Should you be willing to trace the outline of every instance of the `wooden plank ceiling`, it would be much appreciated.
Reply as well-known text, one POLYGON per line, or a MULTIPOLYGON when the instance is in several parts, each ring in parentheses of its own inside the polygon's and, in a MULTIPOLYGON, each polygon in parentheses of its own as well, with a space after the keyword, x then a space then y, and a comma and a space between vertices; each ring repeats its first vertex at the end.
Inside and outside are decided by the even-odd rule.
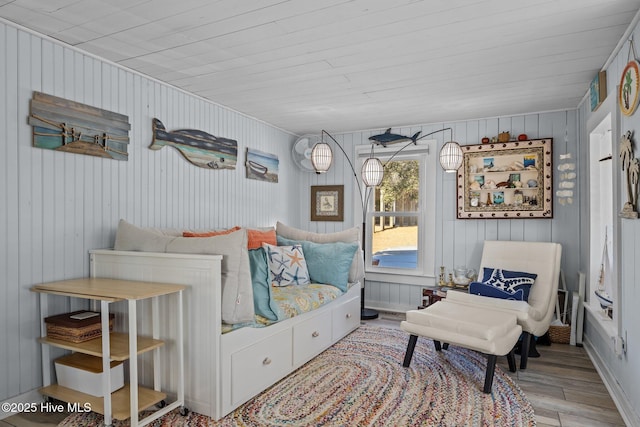
POLYGON ((264 121, 299 134, 326 129, 335 132, 515 114, 576 107, 588 89, 589 83, 610 55, 640 7, 640 0, 308 0, 0 0, 0 17, 19 24, 264 121))

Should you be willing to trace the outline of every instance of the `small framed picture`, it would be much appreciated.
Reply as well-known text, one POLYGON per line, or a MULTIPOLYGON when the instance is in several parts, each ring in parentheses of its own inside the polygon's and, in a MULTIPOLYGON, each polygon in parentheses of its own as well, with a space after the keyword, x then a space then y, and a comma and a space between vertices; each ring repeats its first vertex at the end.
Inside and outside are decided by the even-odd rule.
POLYGON ((344 185, 334 185, 332 186, 311 186, 311 221, 344 221, 344 185))
POLYGON ((494 158, 492 157, 490 158, 484 158, 483 161, 483 166, 485 171, 489 171, 494 168, 494 158))
POLYGON ((504 203, 504 192, 502 191, 497 191, 493 192, 493 204, 496 205, 500 205, 504 203))

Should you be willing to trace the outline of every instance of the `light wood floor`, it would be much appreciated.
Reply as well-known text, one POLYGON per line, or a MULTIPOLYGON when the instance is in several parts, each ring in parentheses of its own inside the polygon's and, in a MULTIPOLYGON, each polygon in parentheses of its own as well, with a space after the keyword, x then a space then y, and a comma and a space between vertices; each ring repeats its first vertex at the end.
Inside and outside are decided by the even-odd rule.
MULTIPOLYGON (((506 358, 499 358, 499 364, 503 371, 512 376, 532 403, 535 413, 538 427, 554 426, 565 427, 593 427, 626 426, 584 349, 562 344, 553 344, 549 346, 537 346, 541 358, 530 358, 526 370, 509 373, 506 358)), ((0 421, 0 427, 36 427, 55 426, 64 418, 59 415, 35 414, 20 414, 0 421)), ((400 328, 400 321, 404 319, 404 314, 383 313, 377 320, 364 321, 369 324, 395 328, 400 328)))
MULTIPOLYGON (((533 405, 538 427, 556 426, 563 427, 598 427, 625 426, 624 421, 584 349, 566 344, 553 344, 549 346, 537 345, 541 358, 529 358, 527 370, 519 370, 515 373, 509 373, 506 358, 498 358, 498 365, 514 379, 533 405)), ((368 324, 399 328, 400 321, 404 320, 405 314, 381 313, 379 319, 364 321, 368 324)), ((519 356, 515 357, 519 367, 519 356)))

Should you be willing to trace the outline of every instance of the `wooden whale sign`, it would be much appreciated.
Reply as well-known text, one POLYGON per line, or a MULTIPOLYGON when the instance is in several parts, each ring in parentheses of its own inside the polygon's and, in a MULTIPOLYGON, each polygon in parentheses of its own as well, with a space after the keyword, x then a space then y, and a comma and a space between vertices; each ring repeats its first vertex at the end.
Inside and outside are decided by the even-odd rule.
POLYGON ((221 137, 217 137, 203 131, 190 129, 180 129, 168 132, 162 122, 158 118, 153 118, 153 140, 149 148, 153 150, 159 150, 166 146, 171 146, 175 148, 191 163, 196 166, 208 169, 235 169, 237 161, 237 141, 230 139, 221 137))

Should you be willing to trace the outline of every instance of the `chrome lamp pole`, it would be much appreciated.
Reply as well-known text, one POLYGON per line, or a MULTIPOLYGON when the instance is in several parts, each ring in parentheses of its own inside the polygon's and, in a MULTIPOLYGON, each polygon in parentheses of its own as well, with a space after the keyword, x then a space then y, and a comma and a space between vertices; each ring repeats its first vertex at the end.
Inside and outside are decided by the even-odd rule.
MULTIPOLYGON (((328 131, 322 130, 321 141, 313 147, 311 155, 312 164, 317 174, 327 173, 333 161, 333 151, 324 139, 325 135, 332 140, 344 155, 352 171, 356 183, 356 187, 360 196, 362 212, 362 249, 366 264, 366 222, 368 206, 372 190, 382 182, 384 175, 384 167, 397 155, 412 144, 417 146, 417 141, 424 138, 447 130, 451 131, 452 138, 452 127, 447 127, 426 134, 418 138, 419 132, 405 145, 394 153, 384 165, 379 159, 374 156, 374 145, 372 142, 371 153, 362 165, 361 176, 365 188, 364 193, 353 163, 341 145, 328 131)), ((452 139, 442 147, 440 154, 440 163, 445 172, 456 172, 462 162, 462 151, 458 143, 452 139)), ((364 277, 361 289, 361 319, 368 320, 378 318, 377 310, 365 308, 364 295, 365 278, 364 277)))

